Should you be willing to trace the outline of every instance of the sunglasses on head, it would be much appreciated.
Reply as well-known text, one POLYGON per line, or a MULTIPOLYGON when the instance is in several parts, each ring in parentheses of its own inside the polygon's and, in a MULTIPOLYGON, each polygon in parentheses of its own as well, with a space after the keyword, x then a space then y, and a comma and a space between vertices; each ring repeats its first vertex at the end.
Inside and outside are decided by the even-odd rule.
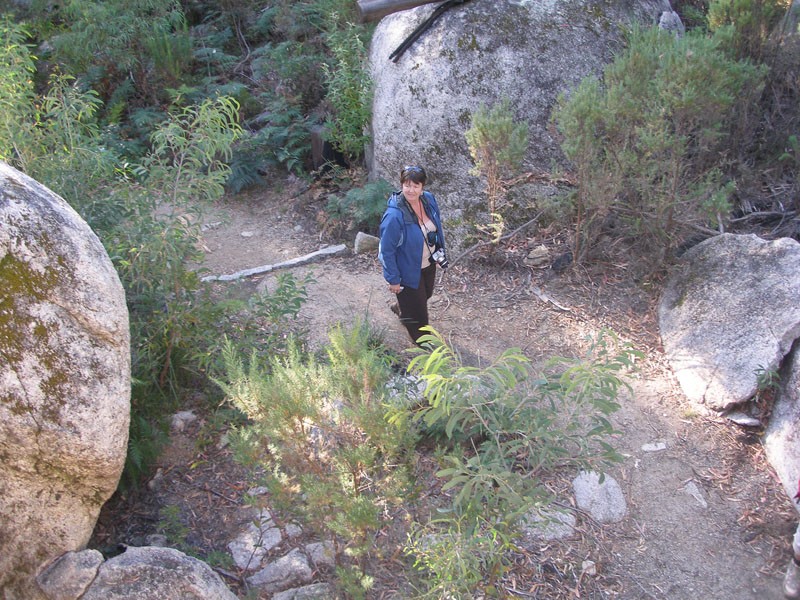
POLYGON ((404 166, 402 174, 403 178, 414 173, 424 175, 425 173, 423 168, 419 166, 415 166, 404 166))

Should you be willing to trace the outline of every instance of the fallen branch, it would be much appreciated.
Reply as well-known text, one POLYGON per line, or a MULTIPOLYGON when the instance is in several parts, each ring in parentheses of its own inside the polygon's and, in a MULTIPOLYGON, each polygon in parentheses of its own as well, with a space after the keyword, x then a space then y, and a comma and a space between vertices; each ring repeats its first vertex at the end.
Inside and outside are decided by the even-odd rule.
POLYGON ((215 281, 235 281, 247 277, 273 271, 278 269, 295 267, 307 264, 319 258, 329 256, 341 254, 348 248, 343 244, 326 247, 306 255, 302 256, 279 263, 271 265, 265 265, 244 270, 232 274, 215 276, 213 275, 204 277, 200 280, 204 282, 215 281))
POLYGON ((496 240, 491 240, 477 243, 460 254, 460 255, 449 261, 451 266, 468 254, 478 248, 498 243, 502 241, 505 241, 511 238, 524 229, 538 220, 543 213, 541 210, 535 217, 511 232, 503 236, 496 240))

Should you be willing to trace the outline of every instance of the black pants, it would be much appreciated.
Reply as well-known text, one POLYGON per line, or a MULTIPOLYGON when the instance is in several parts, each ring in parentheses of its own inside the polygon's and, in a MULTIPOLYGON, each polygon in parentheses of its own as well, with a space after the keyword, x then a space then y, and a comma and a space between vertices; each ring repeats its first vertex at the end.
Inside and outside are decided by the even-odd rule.
POLYGON ((418 339, 423 333, 420 328, 429 324, 427 301, 431 298, 434 290, 436 271, 436 263, 432 264, 421 271, 421 277, 419 287, 415 289, 405 286, 397 296, 400 317, 401 321, 407 329, 412 340, 416 343, 418 339))

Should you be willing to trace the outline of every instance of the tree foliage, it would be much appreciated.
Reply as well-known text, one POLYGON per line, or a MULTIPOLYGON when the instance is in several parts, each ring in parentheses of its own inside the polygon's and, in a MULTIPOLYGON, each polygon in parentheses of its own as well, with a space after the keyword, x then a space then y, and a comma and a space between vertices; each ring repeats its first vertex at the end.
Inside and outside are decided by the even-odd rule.
POLYGON ((493 222, 497 225, 494 232, 495 241, 502 236, 502 218, 499 211, 506 189, 505 179, 519 171, 528 147, 528 127, 526 123, 516 122, 510 108, 510 101, 505 99, 490 109, 481 104, 472 116, 471 127, 464 133, 474 162, 473 175, 485 177, 489 213, 493 222))
POLYGON ((731 125, 738 111, 747 110, 752 97, 741 90, 759 90, 766 71, 746 61, 733 60, 720 46, 719 39, 692 32, 681 39, 655 28, 633 33, 624 52, 605 69, 603 80, 587 77, 571 95, 562 95, 554 117, 563 136, 562 148, 575 165, 579 185, 572 204, 575 223, 575 259, 584 260, 592 251, 601 232, 637 241, 651 264, 661 264, 669 250, 696 226, 720 226, 729 215, 732 184, 725 174, 731 157, 728 145, 731 125))

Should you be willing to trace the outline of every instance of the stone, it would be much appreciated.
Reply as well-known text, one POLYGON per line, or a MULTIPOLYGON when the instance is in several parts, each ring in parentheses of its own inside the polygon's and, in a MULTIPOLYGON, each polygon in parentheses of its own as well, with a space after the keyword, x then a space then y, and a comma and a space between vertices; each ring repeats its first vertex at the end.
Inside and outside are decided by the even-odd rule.
MULTIPOLYGON (((550 120, 559 94, 571 91, 588 75, 599 75, 623 44, 623 33, 634 25, 655 26, 663 12, 672 10, 668 0, 625 0, 601 3, 571 0, 528 1, 494 0, 487 2, 467 2, 449 9, 394 63, 388 57, 435 8, 429 4, 385 16, 376 27, 368 54, 374 88, 371 130, 372 146, 367 153, 370 179, 384 179, 396 187, 403 165, 420 164, 429 171, 429 187, 436 195, 446 219, 458 220, 461 211, 475 203, 484 185, 471 171, 474 167, 465 137, 475 111, 482 105, 492 108, 507 97, 516 120, 529 124, 529 147, 524 163, 530 169, 549 173, 555 167, 569 170, 550 120)), ((556 186, 541 181, 517 187, 520 201, 533 195, 554 193, 556 186)), ((451 225, 453 243, 460 239, 451 225)))
POLYGON ((659 328, 666 356, 685 395, 690 401, 716 411, 725 411, 752 398, 758 389, 758 371, 777 369, 800 334, 800 243, 787 238, 767 241, 752 235, 723 234, 702 242, 688 251, 666 283, 658 309, 659 328))
POLYGON ((362 232, 358 232, 355 239, 354 246, 354 254, 359 255, 372 253, 377 251, 379 243, 379 238, 362 232))
POLYGON ((338 600, 339 598, 330 584, 319 583, 292 589, 277 593, 272 596, 272 600, 338 600))
POLYGON ((68 552, 64 554, 47 567, 37 576, 36 581, 46 597, 52 600, 73 600, 82 596, 96 577, 100 566, 104 560, 102 554, 96 550, 85 550, 80 552, 68 552))
POLYGON ((171 430, 176 433, 180 433, 184 431, 188 425, 198 419, 194 412, 190 410, 185 411, 181 411, 173 415, 171 421, 171 430))
POLYGON ((305 549, 313 565, 318 568, 326 568, 333 569, 335 566, 336 558, 335 547, 331 541, 316 542, 306 545, 305 549))
POLYGON ((797 494, 800 480, 800 353, 795 347, 782 371, 785 375, 774 402, 769 422, 762 437, 762 441, 768 461, 774 469, 794 507, 800 513, 800 504, 792 498, 797 494))
POLYGON ((273 593, 310 582, 313 575, 312 570, 305 555, 299 549, 295 548, 286 555, 262 569, 247 579, 249 585, 260 588, 269 593, 273 593))
POLYGON ((677 13, 671 10, 669 11, 664 11, 659 18, 659 27, 664 30, 674 33, 676 37, 681 38, 685 33, 685 27, 677 13))
POLYGON ((652 443, 646 443, 641 446, 641 450, 644 452, 659 452, 667 449, 667 444, 664 442, 654 442, 652 443))
POLYGON ((128 547, 125 552, 105 562, 100 568, 97 577, 81 600, 128 600, 136 598, 166 600, 237 600, 235 596, 216 573, 206 564, 177 550, 170 548, 140 547, 128 547))
POLYGON ((690 481, 685 484, 684 488, 684 492, 696 500, 701 507, 705 509, 708 508, 708 504, 703 495, 698 485, 694 481, 690 481))
POLYGON ((530 251, 524 261, 527 266, 534 267, 546 267, 550 265, 550 253, 547 247, 543 245, 540 245, 530 251))
POLYGON ((601 523, 615 523, 621 521, 627 513, 627 505, 621 489, 617 481, 609 475, 605 475, 601 483, 600 474, 593 472, 581 472, 573 481, 573 487, 577 504, 579 508, 586 511, 597 521, 601 523))
POLYGON ((115 491, 125 462, 130 418, 130 347, 128 313, 123 286, 101 242, 76 212, 60 196, 4 163, 0 163, 0 398, 0 584, 5 600, 35 600, 42 597, 34 579, 41 568, 66 552, 83 549, 91 535, 102 505, 115 491))
POLYGON ((576 517, 572 512, 546 509, 540 512, 536 510, 529 511, 523 518, 522 538, 529 548, 531 542, 557 540, 567 538, 573 534, 576 523, 576 517))
POLYGON ((282 535, 279 528, 270 521, 257 525, 252 523, 234 540, 228 544, 228 548, 237 567, 243 570, 255 570, 260 568, 263 560, 268 552, 282 542, 282 535))

